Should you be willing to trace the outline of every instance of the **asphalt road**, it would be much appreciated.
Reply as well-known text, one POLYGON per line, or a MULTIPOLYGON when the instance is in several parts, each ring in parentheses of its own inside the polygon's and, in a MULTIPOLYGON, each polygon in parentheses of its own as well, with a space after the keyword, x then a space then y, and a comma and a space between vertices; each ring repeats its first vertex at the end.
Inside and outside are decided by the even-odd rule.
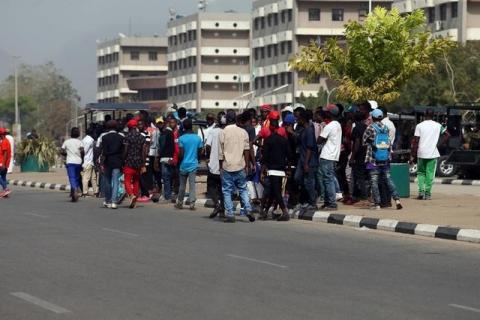
POLYGON ((413 237, 375 231, 364 231, 346 227, 292 221, 287 223, 265 222, 226 224, 207 219, 208 210, 176 211, 170 206, 146 206, 135 210, 121 209, 115 211, 100 208, 100 201, 85 200, 75 204, 69 203, 65 193, 16 189, 10 200, 0 200, 0 319, 225 319, 449 319, 480 319, 480 249, 478 245, 413 237))

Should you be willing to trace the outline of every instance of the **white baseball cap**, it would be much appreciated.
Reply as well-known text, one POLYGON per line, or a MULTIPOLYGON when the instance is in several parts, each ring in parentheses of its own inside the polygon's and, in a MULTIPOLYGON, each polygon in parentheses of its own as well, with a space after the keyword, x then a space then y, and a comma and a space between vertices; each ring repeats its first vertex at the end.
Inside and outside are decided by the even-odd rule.
POLYGON ((374 110, 378 108, 378 103, 376 101, 372 100, 368 100, 369 103, 372 109, 373 110, 374 110))

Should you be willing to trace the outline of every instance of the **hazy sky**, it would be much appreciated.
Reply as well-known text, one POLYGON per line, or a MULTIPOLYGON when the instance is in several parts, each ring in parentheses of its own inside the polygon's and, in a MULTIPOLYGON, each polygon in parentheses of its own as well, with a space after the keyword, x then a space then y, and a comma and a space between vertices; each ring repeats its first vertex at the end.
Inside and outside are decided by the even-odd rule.
MULTIPOLYGON (((75 87, 81 95, 83 104, 94 101, 96 90, 96 39, 114 38, 119 32, 128 34, 129 28, 129 18, 132 22, 132 33, 145 36, 155 34, 164 35, 168 18, 169 8, 174 7, 178 14, 188 15, 197 11, 197 0, 0 0, 0 79, 4 79, 9 74, 13 72, 13 62, 11 56, 16 55, 21 56, 21 62, 29 64, 41 64, 51 60, 72 80, 75 87)), ((238 11, 250 11, 251 5, 251 0, 209 0, 210 5, 208 11, 223 11, 231 9, 238 11)))

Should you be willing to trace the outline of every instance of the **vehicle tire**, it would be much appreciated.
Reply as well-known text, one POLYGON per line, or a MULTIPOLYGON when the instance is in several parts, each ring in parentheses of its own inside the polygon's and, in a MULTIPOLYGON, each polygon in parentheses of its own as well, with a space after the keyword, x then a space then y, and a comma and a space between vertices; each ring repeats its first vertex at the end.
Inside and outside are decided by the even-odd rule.
POLYGON ((411 176, 416 176, 417 172, 417 163, 411 163, 410 166, 409 171, 411 176))
POLYGON ((457 168, 452 164, 447 163, 448 156, 442 156, 438 159, 437 164, 437 170, 436 172, 438 177, 451 177, 455 175, 457 170, 457 168))

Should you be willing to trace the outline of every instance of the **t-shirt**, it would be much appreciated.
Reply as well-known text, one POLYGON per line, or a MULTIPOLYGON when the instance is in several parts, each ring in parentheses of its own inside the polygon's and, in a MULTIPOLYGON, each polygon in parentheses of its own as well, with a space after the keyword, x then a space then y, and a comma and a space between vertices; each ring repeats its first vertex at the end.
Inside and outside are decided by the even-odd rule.
POLYGON ((223 169, 228 172, 236 172, 244 169, 245 167, 244 151, 250 149, 249 138, 247 132, 243 129, 234 124, 225 127, 221 132, 219 136, 220 147, 219 150, 219 160, 223 160, 223 169))
POLYGON ((198 166, 198 149, 202 149, 203 145, 202 139, 196 134, 192 133, 186 133, 179 137, 179 147, 183 149, 183 158, 180 165, 180 172, 188 173, 196 170, 198 166))
POLYGON ((211 130, 206 138, 205 143, 205 145, 210 146, 210 154, 208 166, 210 173, 217 175, 221 174, 220 173, 219 158, 218 159, 219 153, 220 144, 219 141, 219 136, 222 129, 217 127, 211 130))
POLYGON ((15 144, 13 136, 9 135, 6 135, 6 139, 8 140, 10 144, 11 152, 10 164, 8 168, 8 173, 13 173, 14 166, 14 162, 13 160, 15 152, 15 144))
POLYGON ((0 139, 0 168, 3 169, 8 169, 11 159, 11 147, 9 142, 6 138, 4 139, 0 139), (4 154, 6 150, 7 155, 7 159, 4 159, 4 154), (7 167, 3 168, 3 167, 4 161, 6 166, 7 167))
POLYGON ((311 150, 311 155, 310 160, 308 165, 311 167, 317 167, 319 163, 318 162, 318 149, 317 144, 315 138, 315 130, 313 126, 314 125, 310 125, 302 131, 300 138, 300 164, 302 168, 306 157, 307 149, 311 150))
POLYGON ((67 164, 82 164, 81 148, 84 148, 82 141, 76 138, 69 138, 71 139, 67 139, 63 144, 61 148, 65 150, 67 154, 66 161, 67 164))
POLYGON ((93 138, 89 135, 86 135, 82 141, 84 147, 84 151, 85 153, 83 167, 85 168, 88 166, 93 166, 94 154, 94 148, 95 142, 93 138))
POLYGON ((263 159, 262 157, 263 163, 267 168, 269 170, 276 170, 283 171, 287 168, 289 158, 291 157, 288 139, 286 138, 274 133, 269 136, 264 142, 263 159))
POLYGON ((326 140, 321 152, 320 158, 327 160, 338 161, 340 156, 342 137, 342 129, 340 123, 336 121, 332 121, 326 125, 321 132, 320 136, 326 140))
POLYGON ((102 154, 104 158, 104 164, 107 168, 112 169, 119 169, 123 167, 123 159, 124 137, 120 134, 113 130, 106 133, 102 136, 101 142, 102 154))
POLYGON ((352 141, 359 139, 360 146, 355 156, 355 160, 357 164, 363 164, 365 161, 367 151, 367 147, 363 144, 363 136, 367 127, 367 125, 362 121, 358 121, 360 122, 356 122, 354 127, 352 131, 352 141))
POLYGON ((415 137, 419 137, 418 152, 417 157, 425 159, 434 159, 440 157, 439 150, 438 152, 437 146, 440 136, 442 132, 442 126, 438 123, 432 120, 425 120, 416 126, 415 133, 415 137))
POLYGON ((130 131, 125 137, 124 143, 127 147, 127 150, 125 160, 125 166, 135 169, 139 169, 144 165, 146 160, 143 156, 143 151, 145 146, 146 140, 145 135, 137 131, 130 131))
POLYGON ((387 117, 380 121, 388 128, 389 132, 389 137, 390 143, 393 147, 395 141, 396 133, 396 129, 394 123, 387 117))

